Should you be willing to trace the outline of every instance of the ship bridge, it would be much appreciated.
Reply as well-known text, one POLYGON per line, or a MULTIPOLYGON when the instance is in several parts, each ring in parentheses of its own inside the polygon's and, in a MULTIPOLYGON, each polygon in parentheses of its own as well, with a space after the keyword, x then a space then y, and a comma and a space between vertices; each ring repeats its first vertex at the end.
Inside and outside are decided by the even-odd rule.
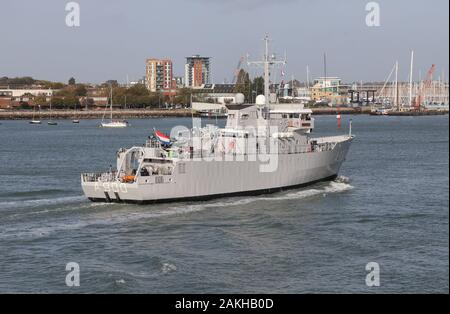
POLYGON ((292 105, 288 107, 279 108, 280 104, 275 107, 271 107, 270 114, 271 125, 286 126, 289 132, 301 130, 310 133, 314 127, 314 118, 312 118, 312 110, 303 108, 303 105, 292 105))

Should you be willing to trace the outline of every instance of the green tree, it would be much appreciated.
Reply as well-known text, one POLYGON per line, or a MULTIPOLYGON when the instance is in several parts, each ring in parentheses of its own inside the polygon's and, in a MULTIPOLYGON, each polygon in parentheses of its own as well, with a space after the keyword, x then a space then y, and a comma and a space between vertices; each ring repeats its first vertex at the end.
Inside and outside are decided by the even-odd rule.
POLYGON ((1 78, 0 79, 0 85, 4 85, 9 86, 9 85, 13 86, 17 86, 32 85, 36 83, 36 79, 35 81, 32 77, 19 77, 13 78, 3 77, 1 78))
POLYGON ((251 82, 249 74, 243 69, 241 69, 238 74, 235 87, 234 90, 235 93, 242 93, 245 97, 245 101, 248 102, 251 100, 252 96, 252 82, 251 82))
POLYGON ((118 81, 116 80, 110 80, 106 81, 106 82, 102 84, 102 86, 107 87, 111 86, 115 87, 119 86, 118 81))
POLYGON ((86 85, 80 84, 78 84, 75 89, 74 93, 75 95, 80 97, 82 96, 86 96, 87 94, 87 90, 85 86, 86 85))
POLYGON ((252 90, 256 96, 264 94, 264 78, 262 77, 255 77, 252 83, 252 90))
POLYGON ((95 102, 94 101, 92 98, 82 98, 84 99, 80 102, 80 106, 84 108, 88 108, 88 109, 93 106, 95 102))
POLYGON ((68 82, 68 85, 75 85, 76 83, 76 81, 74 77, 71 77, 68 82))
POLYGON ((47 102, 46 96, 38 96, 36 97, 35 97, 33 102, 34 106, 37 106, 46 107, 48 103, 47 102))
POLYGON ((187 88, 182 88, 178 90, 177 94, 174 99, 174 104, 189 105, 191 100, 192 90, 187 88))

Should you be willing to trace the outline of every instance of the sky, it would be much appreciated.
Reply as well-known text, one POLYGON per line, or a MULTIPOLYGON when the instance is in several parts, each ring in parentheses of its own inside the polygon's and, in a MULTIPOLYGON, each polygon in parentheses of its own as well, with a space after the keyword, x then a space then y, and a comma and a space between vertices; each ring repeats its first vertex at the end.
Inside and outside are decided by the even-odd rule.
MULTIPOLYGON (((100 83, 110 79, 126 82, 127 75, 131 81, 145 76, 145 60, 150 57, 173 59, 175 76, 184 76, 185 57, 196 54, 212 57, 212 76, 215 83, 231 82, 240 57, 248 54, 252 60, 261 58, 265 33, 270 35, 272 51, 281 57, 287 56, 286 75, 305 82, 307 65, 312 77, 322 76, 324 72, 323 55, 327 55, 327 75, 341 77, 344 82, 367 81, 384 81, 397 59, 400 65, 399 76, 401 80, 408 80, 411 49, 415 51, 414 78, 423 77, 433 63, 437 66, 437 76, 449 73, 449 0, 378 0, 380 11, 380 27, 368 27, 366 23, 366 5, 370 0, 161 0, 76 0, 80 7, 80 27, 66 26, 66 0, 0 0, 0 77, 31 76, 35 78, 66 82, 72 75, 79 82, 100 83)), ((261 74, 260 69, 245 66, 252 76, 261 74)))

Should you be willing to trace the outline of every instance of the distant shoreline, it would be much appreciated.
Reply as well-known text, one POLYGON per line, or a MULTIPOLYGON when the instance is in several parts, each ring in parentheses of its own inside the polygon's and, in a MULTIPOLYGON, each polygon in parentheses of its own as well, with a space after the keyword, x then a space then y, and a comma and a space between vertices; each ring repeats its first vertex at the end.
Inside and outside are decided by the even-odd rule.
MULTIPOLYGON (((34 114, 35 116, 45 120, 50 118, 55 119, 101 119, 104 114, 104 110, 97 110, 79 111, 75 112, 72 110, 55 110, 51 112, 46 110, 41 111, 40 115, 39 115, 31 110, 12 110, 8 111, 0 111, 0 120, 23 120, 32 119, 34 114)), ((142 109, 129 109, 125 110, 113 110, 113 117, 119 119, 159 118, 170 117, 184 117, 199 116, 198 112, 193 112, 189 109, 176 109, 170 110, 152 109, 148 110, 142 109)), ((313 115, 333 115, 338 113, 336 108, 313 108, 313 115)), ((342 114, 366 114, 370 113, 370 109, 340 108, 339 111, 342 114)), ((108 118, 110 114, 108 111, 106 115, 108 118)))
MULTIPOLYGON (((72 111, 74 110, 55 110, 51 112, 43 109, 40 114, 35 113, 31 110, 16 110, 12 111, 0 111, 0 120, 21 120, 32 119, 34 113, 35 117, 44 120, 48 120, 49 118, 56 119, 100 119, 105 115, 104 110, 72 111)), ((154 118, 169 117, 192 117, 192 112, 188 109, 162 110, 128 110, 113 110, 113 118, 118 119, 154 118)), ((106 112, 106 117, 110 118, 110 112, 106 112)))
MULTIPOLYGON (((175 109, 171 110, 151 109, 129 109, 125 110, 113 110, 113 118, 118 119, 134 119, 157 118, 184 117, 200 116, 198 112, 193 112, 189 109, 175 109)), ((72 110, 55 110, 51 112, 44 109, 39 115, 35 112, 35 118, 39 118, 43 120, 54 119, 101 119, 104 114, 104 110, 97 110, 79 111, 75 112, 72 110)), ((356 108, 350 108, 344 107, 339 109, 322 107, 323 108, 312 108, 313 115, 332 115, 341 114, 345 115, 370 114, 370 107, 356 108)), ((33 118, 33 110, 12 110, 10 111, 0 111, 0 120, 29 120, 33 118)), ((398 113, 398 115, 411 115, 411 113, 404 112, 406 113, 398 113)), ((110 116, 110 112, 107 112, 106 117, 110 116)), ((449 114, 447 112, 440 114, 449 114)))

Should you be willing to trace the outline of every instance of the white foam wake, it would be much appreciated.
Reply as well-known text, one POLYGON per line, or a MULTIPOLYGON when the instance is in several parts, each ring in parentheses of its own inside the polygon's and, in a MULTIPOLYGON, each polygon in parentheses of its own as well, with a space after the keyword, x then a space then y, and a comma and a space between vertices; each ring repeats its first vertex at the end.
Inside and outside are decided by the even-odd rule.
MULTIPOLYGON (((106 226, 137 222, 144 222, 153 219, 177 215, 184 215, 214 208, 231 207, 241 206, 254 202, 262 201, 267 202, 290 200, 296 200, 333 193, 338 193, 354 189, 348 182, 348 178, 342 177, 342 178, 324 185, 319 185, 313 188, 299 190, 292 192, 277 193, 272 196, 264 196, 244 198, 233 198, 226 200, 204 203, 181 204, 161 209, 153 207, 128 206, 124 207, 118 204, 111 204, 103 210, 94 212, 84 211, 72 219, 68 217, 51 221, 41 222, 33 221, 26 226, 21 225, 20 228, 14 227, 6 228, 0 232, 0 238, 21 237, 45 237, 57 232, 75 230, 97 225, 98 226, 106 226)), ((67 198, 56 199, 51 203, 61 202, 65 199, 73 200, 78 200, 82 197, 73 197, 67 198)))
POLYGON ((78 203, 79 202, 86 201, 86 198, 83 196, 67 196, 69 197, 50 198, 42 199, 26 200, 8 201, 4 202, 0 202, 0 210, 5 209, 25 208, 29 208, 49 205, 68 204, 78 203))

